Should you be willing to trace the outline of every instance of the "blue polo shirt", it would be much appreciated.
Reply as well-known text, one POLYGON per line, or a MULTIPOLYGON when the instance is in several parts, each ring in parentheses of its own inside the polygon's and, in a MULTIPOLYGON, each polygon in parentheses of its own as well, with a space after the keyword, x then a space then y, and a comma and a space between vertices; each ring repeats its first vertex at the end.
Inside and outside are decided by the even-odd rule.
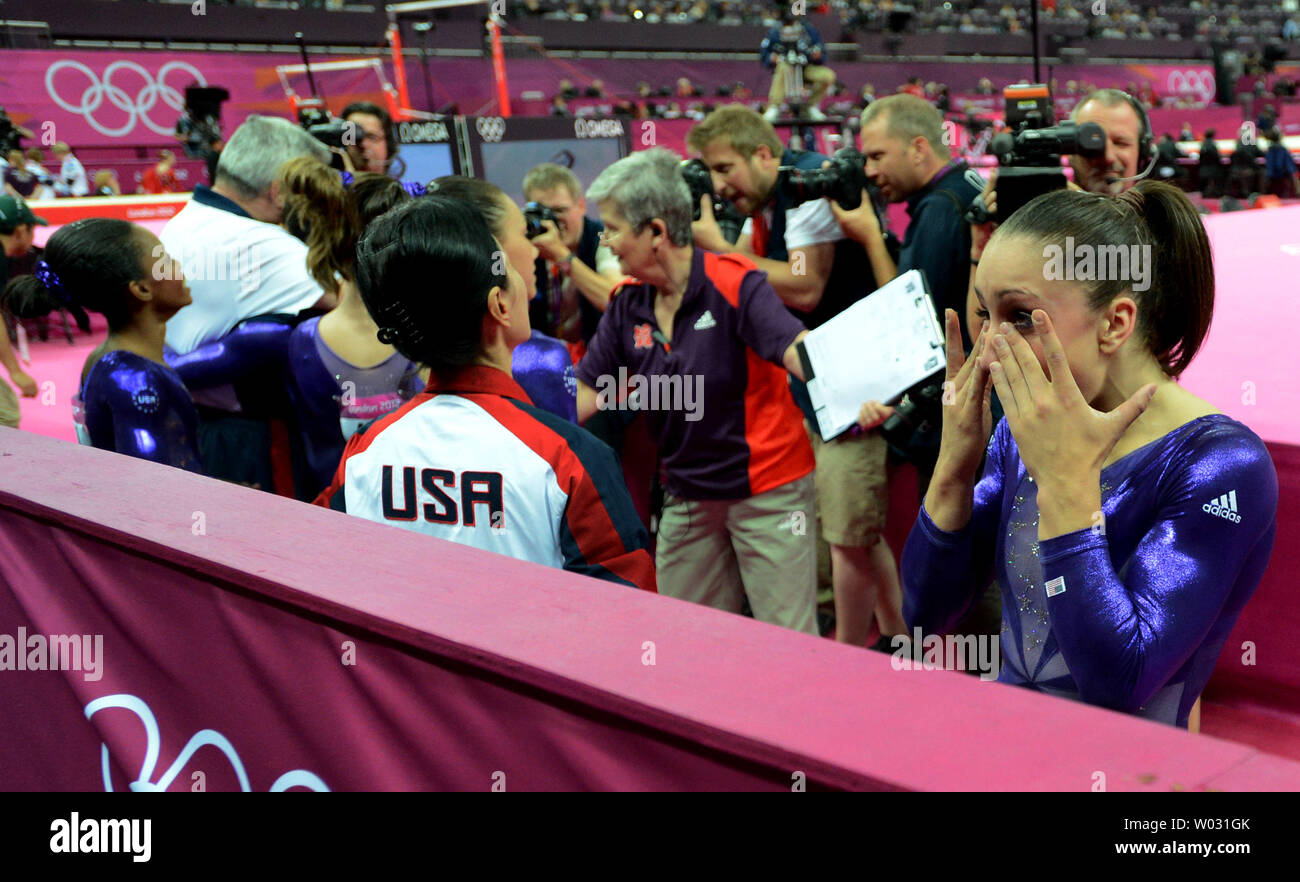
POLYGON ((747 258, 736 254, 720 255, 695 249, 689 282, 674 320, 671 343, 660 332, 654 311, 656 288, 632 278, 616 289, 598 329, 576 371, 578 378, 598 392, 622 386, 640 388, 638 408, 631 401, 606 405, 645 410, 651 435, 657 442, 668 491, 681 499, 726 500, 747 498, 801 478, 814 470, 813 453, 788 387, 783 354, 804 327, 785 307, 762 273, 747 258))

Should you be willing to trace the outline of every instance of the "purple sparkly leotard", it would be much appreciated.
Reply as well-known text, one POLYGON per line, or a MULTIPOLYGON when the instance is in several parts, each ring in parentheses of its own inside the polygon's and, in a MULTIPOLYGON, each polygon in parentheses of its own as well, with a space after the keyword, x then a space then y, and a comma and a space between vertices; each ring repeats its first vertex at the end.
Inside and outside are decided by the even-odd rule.
POLYGON ((529 340, 517 346, 512 353, 512 374, 534 404, 573 423, 577 423, 576 401, 577 383, 571 356, 568 347, 564 342, 533 329, 529 340))
POLYGON ((1235 621, 1262 578, 1275 539, 1278 492, 1277 474, 1263 442, 1246 426, 1220 413, 1197 418, 1115 461, 1101 472, 1103 518, 1093 527, 1038 542, 1036 484, 1029 478, 1005 419, 991 438, 984 474, 975 487, 973 517, 961 531, 940 531, 922 506, 900 561, 908 626, 939 635, 954 627, 995 572, 1003 600, 1000 680, 1187 728, 1188 714, 1205 685, 1235 621))
POLYGON ((123 350, 115 350, 105 354, 92 366, 81 389, 79 402, 74 403, 84 421, 85 438, 92 446, 196 472, 202 472, 197 444, 197 414, 188 391, 175 372, 164 365, 123 350))

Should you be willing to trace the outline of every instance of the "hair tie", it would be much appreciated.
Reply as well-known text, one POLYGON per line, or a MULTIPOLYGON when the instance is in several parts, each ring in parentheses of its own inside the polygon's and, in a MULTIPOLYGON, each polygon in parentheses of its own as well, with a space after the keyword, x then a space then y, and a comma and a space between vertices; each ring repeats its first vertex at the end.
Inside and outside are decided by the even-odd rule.
POLYGON ((340 170, 341 181, 344 187, 351 186, 354 180, 353 174, 351 172, 344 170, 340 170))
POLYGON ((380 327, 377 331, 377 338, 380 343, 387 345, 394 345, 397 343, 399 336, 397 329, 389 327, 380 327))
POLYGON ((402 185, 403 189, 412 197, 420 197, 426 195, 427 189, 425 185, 417 182, 404 182, 402 185))
POLYGON ((67 303, 69 300, 60 278, 42 257, 36 262, 33 274, 46 288, 58 294, 62 303, 67 303))

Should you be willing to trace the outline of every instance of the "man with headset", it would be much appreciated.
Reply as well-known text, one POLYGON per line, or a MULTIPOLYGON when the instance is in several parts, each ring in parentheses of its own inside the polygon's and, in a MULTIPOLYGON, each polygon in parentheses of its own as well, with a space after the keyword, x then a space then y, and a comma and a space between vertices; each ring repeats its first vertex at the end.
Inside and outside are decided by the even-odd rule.
MULTIPOLYGON (((1068 157, 1075 185, 1088 192, 1115 196, 1127 190, 1153 170, 1157 157, 1152 129, 1147 112, 1138 100, 1122 90, 1109 88, 1092 91, 1077 103, 1069 118, 1079 124, 1091 122, 1100 126, 1106 134, 1106 150, 1101 156, 1091 158, 1075 155, 1068 157)), ((973 338, 979 326, 976 316, 978 301, 974 292, 974 268, 982 255, 983 250, 996 224, 972 224, 971 271, 966 304, 966 324, 973 338)), ((990 212, 996 213, 996 171, 981 195, 990 212)))
POLYGON ((366 171, 400 177, 400 164, 397 170, 390 172, 398 152, 398 146, 391 117, 385 109, 371 102, 354 102, 345 107, 341 118, 355 127, 352 142, 346 147, 355 171, 366 171))
POLYGON ((1079 124, 1090 122, 1098 124, 1106 133, 1107 143, 1104 155, 1092 159, 1073 154, 1069 159, 1076 184, 1088 192, 1117 195, 1132 187, 1136 182, 1150 173, 1155 158, 1154 141, 1147 112, 1138 101, 1127 93, 1117 89, 1100 89, 1086 96, 1074 107, 1070 119, 1079 124))

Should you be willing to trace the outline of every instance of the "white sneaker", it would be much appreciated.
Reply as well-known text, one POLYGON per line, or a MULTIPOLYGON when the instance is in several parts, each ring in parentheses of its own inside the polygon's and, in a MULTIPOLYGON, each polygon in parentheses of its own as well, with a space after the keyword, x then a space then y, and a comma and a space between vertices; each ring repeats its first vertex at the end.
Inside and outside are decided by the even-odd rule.
POLYGON ((768 107, 763 113, 763 119, 770 123, 775 123, 778 118, 778 108, 773 106, 774 107, 768 107))
POLYGON ((807 109, 807 115, 809 119, 815 122, 822 122, 826 121, 827 117, 817 106, 810 105, 807 109))

